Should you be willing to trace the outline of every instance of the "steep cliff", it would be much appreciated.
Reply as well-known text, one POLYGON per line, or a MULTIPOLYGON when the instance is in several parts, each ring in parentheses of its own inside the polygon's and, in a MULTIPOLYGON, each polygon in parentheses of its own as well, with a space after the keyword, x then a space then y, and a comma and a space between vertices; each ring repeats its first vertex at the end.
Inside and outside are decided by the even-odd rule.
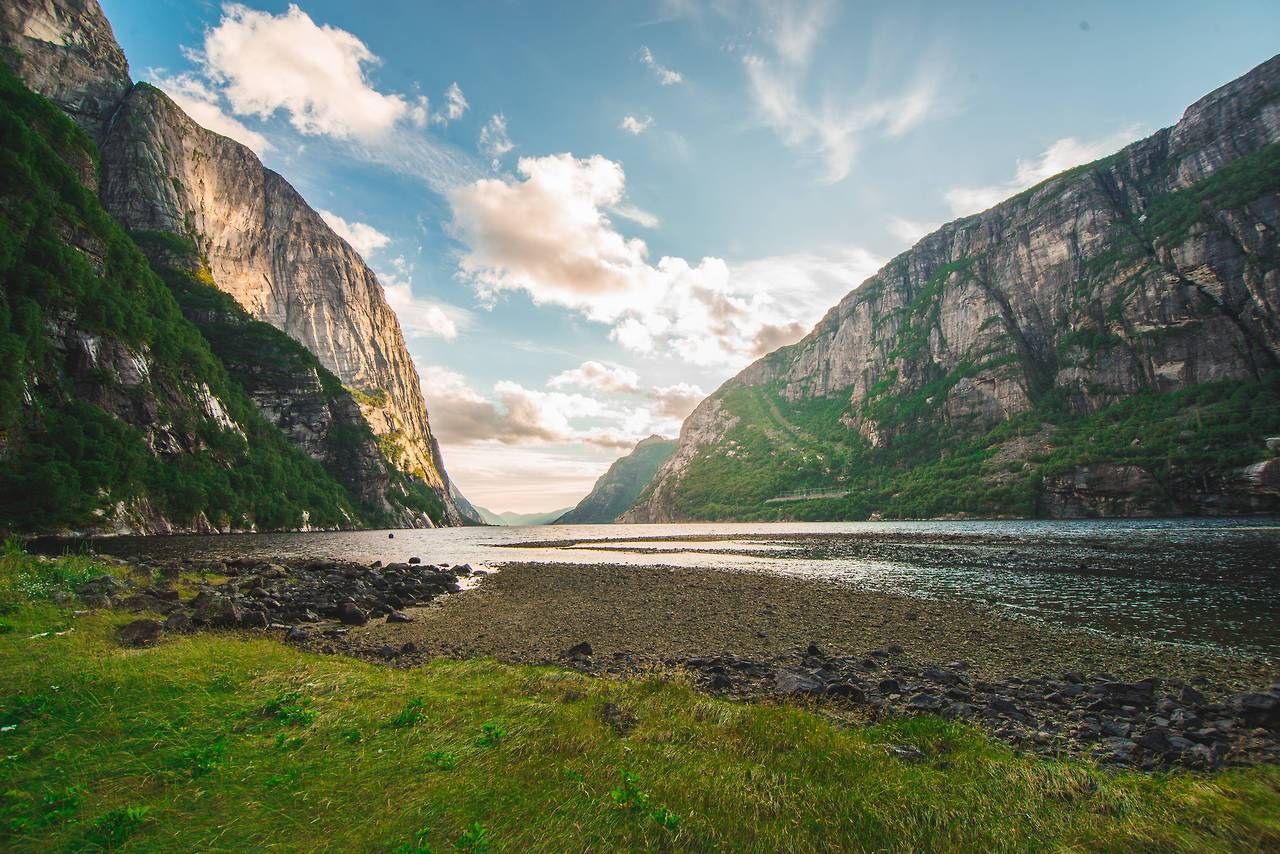
POLYGON ((335 527, 357 524, 359 517, 343 488, 264 420, 250 398, 229 377, 198 330, 184 318, 170 292, 123 230, 104 212, 92 188, 95 146, 51 101, 28 91, 7 68, 0 67, 0 530, 163 533, 175 530, 335 527))
POLYGON ((1280 433, 1280 67, 1278 56, 1192 105, 1177 124, 1093 164, 1067 171, 980 214, 942 226, 845 297, 803 340, 760 359, 705 400, 683 425, 678 449, 625 521, 731 517, 864 518, 868 515, 1059 515, 1238 512, 1280 508, 1267 437, 1280 433))
POLYGON ((437 522, 459 524, 462 520, 449 494, 448 482, 430 426, 417 375, 396 318, 374 274, 355 251, 335 234, 281 176, 265 168, 251 151, 194 123, 158 89, 129 81, 126 61, 96 0, 14 0, 0 16, 0 40, 8 60, 32 89, 62 105, 98 142, 102 151, 100 195, 109 213, 130 230, 167 232, 194 240, 216 284, 256 318, 267 322, 298 340, 355 393, 363 418, 379 438, 380 451, 401 471, 427 485, 440 505, 437 522))
POLYGON ((589 494, 571 510, 556 520, 554 524, 610 524, 631 507, 657 471, 676 451, 676 441, 655 435, 640 441, 631 452, 615 461, 596 482, 589 494))

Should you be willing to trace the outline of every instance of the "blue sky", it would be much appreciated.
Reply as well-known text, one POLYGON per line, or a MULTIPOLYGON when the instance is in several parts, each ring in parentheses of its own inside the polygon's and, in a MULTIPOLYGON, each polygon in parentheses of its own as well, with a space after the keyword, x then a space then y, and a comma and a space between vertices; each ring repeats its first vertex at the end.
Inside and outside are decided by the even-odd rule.
POLYGON ((1280 42, 1280 5, 1273 2, 875 3, 657 0, 653 2, 257 2, 238 4, 168 0, 101 0, 137 78, 160 84, 200 122, 247 143, 297 187, 371 262, 402 320, 451 475, 472 500, 496 510, 538 511, 573 504, 623 448, 654 431, 672 435, 695 402, 763 352, 799 338, 834 302, 937 223, 980 210, 1040 179, 1175 122, 1188 103, 1272 56, 1280 42))

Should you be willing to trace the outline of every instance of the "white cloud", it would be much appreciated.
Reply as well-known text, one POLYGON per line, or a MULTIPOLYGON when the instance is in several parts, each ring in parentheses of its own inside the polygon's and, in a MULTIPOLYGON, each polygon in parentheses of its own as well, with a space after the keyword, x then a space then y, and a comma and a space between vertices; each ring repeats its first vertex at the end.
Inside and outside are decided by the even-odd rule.
POLYGON ((517 167, 523 179, 485 179, 454 191, 449 197, 453 209, 452 234, 467 246, 459 270, 472 281, 481 299, 491 302, 504 291, 523 291, 537 304, 552 304, 577 311, 591 320, 611 325, 611 337, 632 352, 661 352, 696 365, 738 365, 772 347, 795 340, 831 303, 852 289, 879 266, 878 258, 856 248, 825 255, 798 255, 767 258, 733 266, 719 258, 704 258, 696 264, 669 256, 650 264, 646 242, 621 234, 606 213, 622 203, 626 180, 621 166, 600 156, 582 159, 566 154, 538 158, 520 158, 517 167))
POLYGON ((504 115, 500 113, 492 116, 481 130, 479 137, 479 148, 490 157, 496 159, 509 152, 515 147, 508 136, 507 122, 504 115))
POLYGON ((953 188, 946 193, 946 199, 955 215, 964 215, 983 211, 1011 196, 1070 168, 1101 158, 1123 147, 1138 136, 1139 128, 1131 126, 1108 136, 1090 141, 1082 141, 1072 137, 1057 140, 1038 156, 1030 160, 1018 160, 1014 177, 1007 181, 985 186, 953 188))
POLYGON ((923 237, 939 228, 939 223, 920 222, 897 216, 890 218, 887 228, 892 235, 905 243, 913 245, 923 237))
POLYGON ((431 116, 431 120, 439 124, 445 125, 460 118, 466 113, 470 106, 458 83, 455 81, 446 89, 444 97, 445 103, 444 109, 431 116))
POLYGON ((626 115, 620 123, 619 128, 624 130, 629 133, 637 136, 643 133, 651 127, 654 121, 651 116, 646 116, 643 120, 631 115, 626 115))
POLYGON ((655 215, 634 205, 623 203, 610 206, 610 212, 635 223, 645 228, 652 229, 657 228, 660 223, 659 218, 655 215))
POLYGON ((324 135, 340 138, 380 136, 405 117, 413 122, 419 116, 414 105, 400 95, 380 92, 367 80, 366 67, 377 64, 377 57, 352 33, 327 25, 319 25, 293 3, 280 15, 254 10, 237 3, 225 4, 220 24, 206 31, 202 50, 189 55, 202 66, 205 77, 216 85, 236 115, 255 115, 265 119, 282 110, 296 130, 305 135, 324 135))
POLYGON ((217 92, 211 89, 200 79, 189 73, 166 77, 163 71, 149 69, 148 74, 153 84, 164 91, 188 116, 203 127, 239 142, 252 150, 260 156, 274 148, 264 135, 247 127, 237 119, 225 112, 217 92))
POLYGON ((533 447, 527 446, 510 446, 491 441, 465 445, 445 445, 445 455, 450 477, 473 503, 497 512, 544 512, 563 507, 572 507, 591 489, 594 483, 619 454, 615 449, 584 449, 581 445, 533 447))
POLYGON ((684 76, 679 72, 665 67, 656 60, 653 54, 647 46, 642 46, 639 55, 640 61, 651 69, 657 77, 662 86, 668 86, 681 83, 684 76))
MULTIPOLYGON (((671 386, 651 388, 649 395, 657 405, 659 415, 680 422, 689 415, 700 402, 707 397, 707 393, 697 385, 682 382, 671 386)), ((667 431, 673 435, 677 431, 667 431)))
POLYGON ((552 388, 573 387, 595 388, 607 391, 635 393, 639 391, 639 377, 635 371, 620 365, 590 360, 583 363, 577 368, 564 371, 550 379, 547 384, 552 388))
POLYGON ((373 253, 389 244, 390 237, 367 224, 353 221, 349 222, 335 213, 322 209, 316 211, 321 217, 337 234, 348 242, 367 261, 373 253))
POLYGON ((825 0, 811 2, 769 4, 764 6, 768 21, 764 34, 772 56, 751 52, 743 57, 751 94, 761 121, 776 132, 787 146, 818 156, 824 164, 824 180, 835 184, 848 176, 865 136, 875 133, 891 137, 900 136, 931 116, 938 104, 937 87, 932 75, 921 71, 913 82, 895 94, 876 97, 843 98, 828 92, 817 101, 807 96, 806 87, 810 62, 818 38, 835 6, 825 0))
POLYGON ((470 315, 466 310, 445 304, 419 298, 414 295, 411 284, 413 269, 402 256, 390 260, 389 269, 385 267, 377 273, 388 303, 395 312, 406 335, 410 336, 439 337, 453 341, 457 336, 459 327, 470 323, 470 315))

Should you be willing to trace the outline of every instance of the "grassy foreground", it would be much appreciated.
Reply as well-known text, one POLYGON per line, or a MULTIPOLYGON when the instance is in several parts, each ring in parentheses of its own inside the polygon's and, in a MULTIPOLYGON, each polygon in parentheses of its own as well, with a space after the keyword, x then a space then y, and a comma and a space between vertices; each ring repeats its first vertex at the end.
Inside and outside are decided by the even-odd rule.
POLYGON ((1280 767, 1154 776, 1014 754, 971 727, 923 718, 852 729, 806 709, 717 701, 671 681, 616 682, 555 669, 507 666, 491 661, 439 661, 411 671, 304 653, 269 639, 215 633, 169 639, 152 649, 118 647, 113 628, 131 617, 101 612, 79 617, 52 602, 60 587, 101 570, 84 557, 43 562, 15 552, 0 559, 0 850, 38 851, 91 849, 556 850, 651 848, 681 850, 732 849, 1274 849, 1280 845, 1280 767), (888 745, 914 745, 924 756, 914 761, 889 754, 888 745))

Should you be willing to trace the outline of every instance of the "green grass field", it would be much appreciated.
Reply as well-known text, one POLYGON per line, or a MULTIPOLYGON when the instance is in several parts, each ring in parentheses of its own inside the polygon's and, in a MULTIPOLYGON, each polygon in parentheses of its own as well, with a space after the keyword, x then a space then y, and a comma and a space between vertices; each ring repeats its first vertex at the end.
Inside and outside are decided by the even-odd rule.
POLYGON ((13 550, 0 560, 0 849, 20 851, 93 850, 571 850, 636 848, 792 850, 1272 849, 1280 845, 1280 768, 1257 768, 1219 773, 1148 775, 1016 754, 970 727, 922 717, 858 729, 803 708, 720 701, 673 681, 609 681, 552 668, 513 667, 490 661, 439 661, 411 671, 300 652, 278 642, 231 633, 169 638, 153 649, 124 649, 115 644, 114 628, 133 617, 102 612, 80 617, 53 602, 58 590, 101 569, 84 557, 43 562, 13 550), (601 711, 608 702, 634 727, 622 734, 601 711), (888 745, 913 745, 924 758, 910 761, 889 754, 888 745))

